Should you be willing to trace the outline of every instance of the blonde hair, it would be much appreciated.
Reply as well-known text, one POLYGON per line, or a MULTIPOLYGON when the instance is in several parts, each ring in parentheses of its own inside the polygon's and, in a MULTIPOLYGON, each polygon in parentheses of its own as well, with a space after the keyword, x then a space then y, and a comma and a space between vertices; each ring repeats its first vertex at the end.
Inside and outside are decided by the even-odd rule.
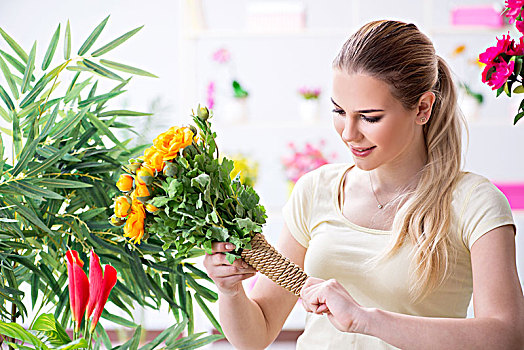
POLYGON ((453 248, 449 233, 452 228, 452 193, 461 173, 462 160, 461 139, 464 120, 457 106, 457 96, 450 69, 442 58, 436 55, 432 42, 415 25, 396 21, 381 20, 368 23, 361 28, 347 40, 333 63, 334 68, 350 73, 366 74, 388 83, 392 95, 400 101, 406 109, 411 110, 415 108, 422 94, 428 91, 433 92, 436 97, 429 120, 423 127, 423 131, 427 155, 427 162, 421 171, 420 180, 403 209, 403 215, 395 219, 393 229, 397 234, 397 238, 384 253, 382 257, 391 257, 406 243, 412 244, 413 270, 413 281, 410 287, 411 296, 415 300, 420 300, 441 284, 447 275, 453 253, 453 248))

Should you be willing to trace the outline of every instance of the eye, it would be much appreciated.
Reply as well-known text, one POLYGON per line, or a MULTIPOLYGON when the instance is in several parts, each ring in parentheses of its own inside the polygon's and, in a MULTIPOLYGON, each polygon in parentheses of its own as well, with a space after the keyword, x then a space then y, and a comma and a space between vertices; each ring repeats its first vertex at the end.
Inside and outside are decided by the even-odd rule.
POLYGON ((337 114, 341 116, 345 116, 345 112, 344 110, 335 108, 335 109, 332 110, 332 112, 337 114))
POLYGON ((369 123, 376 123, 380 121, 381 117, 368 117, 362 114, 360 114, 361 119, 369 123))

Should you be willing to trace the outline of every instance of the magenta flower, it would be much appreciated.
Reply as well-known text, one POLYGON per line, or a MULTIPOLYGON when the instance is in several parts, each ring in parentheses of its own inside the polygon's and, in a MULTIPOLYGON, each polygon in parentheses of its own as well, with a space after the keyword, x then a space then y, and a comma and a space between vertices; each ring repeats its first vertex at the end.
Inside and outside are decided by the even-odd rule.
MULTIPOLYGON (((290 142, 288 146, 293 153, 289 156, 282 157, 282 163, 284 167, 286 176, 289 180, 295 183, 304 174, 330 162, 322 153, 321 149, 325 144, 325 140, 321 140, 318 148, 310 143, 306 143, 303 150, 300 150, 296 148, 294 143, 290 142)), ((331 158, 334 158, 335 154, 333 154, 331 158)))
POLYGON ((213 53, 212 59, 217 62, 222 64, 230 61, 231 56, 230 52, 226 49, 225 48, 221 48, 219 49, 213 53))
POLYGON ((508 31, 508 35, 503 35, 502 39, 497 38, 497 45, 493 47, 489 47, 485 52, 479 55, 479 61, 488 65, 494 62, 498 56, 503 53, 507 53, 508 49, 513 47, 514 43, 513 39, 511 39, 508 31))
POLYGON ((511 56, 520 56, 524 55, 524 37, 520 37, 520 39, 519 43, 515 44, 516 43, 512 43, 512 46, 507 50, 507 54, 511 56))
POLYGON ((518 31, 522 34, 524 34, 524 21, 517 21, 516 23, 516 27, 518 31))
POLYGON ((509 18, 509 23, 512 24, 516 21, 517 17, 522 13, 522 8, 524 5, 524 0, 506 0, 506 7, 507 9, 505 13, 504 12, 505 17, 509 18))
POLYGON ((509 76, 513 73, 515 61, 511 61, 508 65, 501 57, 501 62, 496 62, 491 65, 486 66, 482 74, 482 81, 486 83, 493 88, 491 90, 496 90, 503 86, 506 82, 509 76), (490 74, 489 79, 487 76, 490 70, 492 71, 491 76, 490 74))

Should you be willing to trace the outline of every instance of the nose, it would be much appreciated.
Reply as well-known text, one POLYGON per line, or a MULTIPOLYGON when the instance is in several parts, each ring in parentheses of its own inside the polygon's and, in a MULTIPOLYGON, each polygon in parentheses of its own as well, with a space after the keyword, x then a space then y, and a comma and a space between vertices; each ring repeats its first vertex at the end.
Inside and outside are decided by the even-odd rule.
POLYGON ((347 143, 354 141, 358 141, 362 136, 359 129, 358 125, 358 121, 354 118, 347 117, 344 122, 344 128, 341 135, 343 141, 347 143))

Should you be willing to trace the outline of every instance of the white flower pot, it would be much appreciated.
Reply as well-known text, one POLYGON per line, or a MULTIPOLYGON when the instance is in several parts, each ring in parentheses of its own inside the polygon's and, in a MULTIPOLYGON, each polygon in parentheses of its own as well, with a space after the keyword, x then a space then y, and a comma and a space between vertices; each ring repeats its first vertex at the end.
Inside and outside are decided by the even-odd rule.
POLYGON ((306 122, 311 123, 317 122, 320 118, 320 105, 318 99, 304 99, 300 101, 299 108, 299 113, 302 120, 306 122))

